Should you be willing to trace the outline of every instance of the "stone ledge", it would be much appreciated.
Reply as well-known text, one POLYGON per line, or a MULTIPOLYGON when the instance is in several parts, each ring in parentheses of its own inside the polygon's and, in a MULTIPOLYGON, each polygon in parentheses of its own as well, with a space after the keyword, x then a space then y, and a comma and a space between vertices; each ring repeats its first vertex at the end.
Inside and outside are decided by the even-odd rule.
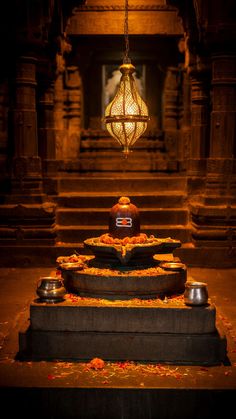
POLYGON ((23 360, 88 360, 92 358, 97 357, 107 360, 114 360, 153 361, 163 363, 172 363, 178 365, 219 365, 226 360, 226 338, 217 332, 210 334, 199 335, 195 334, 143 333, 108 333, 86 332, 33 331, 30 327, 19 334, 19 348, 18 359, 23 360))
POLYGON ((79 297, 74 297, 75 302, 66 301, 58 304, 47 304, 33 302, 30 306, 31 329, 41 331, 98 332, 164 333, 173 333, 184 334, 188 333, 201 334, 213 333, 216 331, 215 324, 216 310, 215 306, 211 304, 201 307, 189 307, 185 305, 183 301, 176 300, 176 304, 169 299, 169 304, 157 299, 152 302, 138 301, 133 300, 126 302, 118 301, 112 302, 107 300, 83 299, 79 297))

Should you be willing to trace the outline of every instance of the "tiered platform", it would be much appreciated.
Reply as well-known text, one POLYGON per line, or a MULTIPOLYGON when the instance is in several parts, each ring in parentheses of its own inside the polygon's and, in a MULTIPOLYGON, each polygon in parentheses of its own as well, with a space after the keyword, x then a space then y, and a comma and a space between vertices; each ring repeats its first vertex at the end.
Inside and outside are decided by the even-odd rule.
POLYGON ((118 300, 114 301, 101 299, 79 297, 72 294, 67 294, 65 301, 57 304, 49 304, 41 303, 36 300, 30 304, 30 322, 19 336, 19 359, 44 360, 88 360, 94 357, 99 357, 105 360, 127 360, 159 362, 187 365, 218 365, 224 362, 226 357, 226 337, 215 326, 216 309, 214 305, 210 303, 206 306, 198 307, 189 307, 185 305, 182 295, 168 298, 147 300, 133 299, 124 301, 118 300))
MULTIPOLYGON (((0 283, 1 287, 0 300, 1 339, 0 368, 1 405, 2 411, 6 411, 9 417, 16 415, 26 418, 49 419, 77 419, 121 419, 154 419, 159 418, 180 419, 211 419, 220 416, 232 416, 235 407, 236 385, 236 333, 235 310, 236 288, 235 289, 236 270, 188 268, 188 279, 207 282, 211 306, 215 305, 217 329, 221 320, 227 338, 228 358, 224 363, 208 367, 195 365, 174 365, 142 362, 126 363, 107 361, 104 368, 97 370, 88 368, 88 362, 38 361, 28 362, 17 360, 19 331, 29 316, 29 305, 41 310, 41 305, 34 301, 37 281, 39 277, 52 275, 55 266, 44 268, 0 268, 0 283)), ((87 300, 69 295, 65 302, 54 306, 44 305, 50 313, 55 308, 55 313, 67 303, 71 305, 87 300)), ((205 312, 205 308, 186 309, 186 312, 205 312)), ((131 301, 123 302, 128 305, 131 301)), ((110 302, 112 307, 115 302, 110 302)), ((148 301, 144 302, 148 307, 148 301)))

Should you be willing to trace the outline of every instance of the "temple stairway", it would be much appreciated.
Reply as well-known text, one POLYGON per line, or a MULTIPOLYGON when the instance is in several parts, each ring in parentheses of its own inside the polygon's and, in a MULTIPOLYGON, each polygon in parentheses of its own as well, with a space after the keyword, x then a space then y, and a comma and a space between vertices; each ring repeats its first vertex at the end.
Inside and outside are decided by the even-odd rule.
POLYGON ((131 197, 131 202, 139 208, 141 223, 141 230, 149 235, 153 234, 158 237, 170 237, 181 240, 182 244, 190 242, 190 229, 188 223, 188 211, 186 203, 186 181, 185 177, 173 175, 162 175, 140 174, 114 173, 111 175, 100 175, 80 176, 68 175, 59 179, 59 192, 58 196, 54 198, 58 205, 57 214, 57 233, 59 245, 80 244, 87 238, 92 237, 96 237, 108 231, 108 219, 110 210, 113 205, 117 203, 118 198, 123 195, 131 197))

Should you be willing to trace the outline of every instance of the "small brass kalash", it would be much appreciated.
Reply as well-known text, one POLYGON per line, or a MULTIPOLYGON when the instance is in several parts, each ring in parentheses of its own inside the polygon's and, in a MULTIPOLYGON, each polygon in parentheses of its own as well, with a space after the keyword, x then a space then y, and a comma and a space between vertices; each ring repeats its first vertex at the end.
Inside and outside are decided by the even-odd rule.
POLYGON ((131 202, 129 197, 122 196, 115 205, 111 208, 109 216, 109 231, 99 237, 89 238, 84 241, 84 246, 95 256, 75 255, 74 261, 68 263, 69 259, 65 257, 59 257, 57 261, 63 277, 66 289, 81 296, 115 299, 129 299, 135 297, 145 299, 161 297, 175 293, 182 293, 185 287, 186 277, 186 266, 178 261, 167 262, 161 255, 170 254, 177 248, 181 246, 181 241, 168 238, 157 238, 152 235, 148 236, 140 231, 140 216, 138 208, 131 202))
POLYGON ((37 283, 37 287, 36 292, 38 296, 40 301, 42 301, 46 303, 57 303, 63 301, 66 293, 66 290, 64 286, 63 281, 59 278, 57 278, 49 276, 49 277, 41 277, 37 283))

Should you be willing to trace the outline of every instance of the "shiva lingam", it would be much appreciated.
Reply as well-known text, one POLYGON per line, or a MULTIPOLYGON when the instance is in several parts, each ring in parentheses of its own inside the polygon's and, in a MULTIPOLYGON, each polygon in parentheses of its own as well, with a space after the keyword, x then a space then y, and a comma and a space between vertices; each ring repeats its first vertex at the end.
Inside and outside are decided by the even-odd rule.
POLYGON ((101 236, 85 240, 84 245, 92 254, 76 254, 69 256, 62 256, 57 259, 58 267, 62 282, 58 281, 61 302, 54 304, 54 291, 48 288, 55 285, 53 277, 45 278, 38 282, 37 294, 41 298, 30 305, 30 324, 20 335, 20 347, 19 356, 24 359, 77 361, 98 358, 111 361, 137 361, 197 365, 217 365, 226 359, 226 338, 217 331, 215 322, 216 310, 212 303, 207 304, 208 297, 206 284, 194 281, 190 285, 186 280, 186 266, 172 255, 173 250, 181 245, 180 241, 169 238, 164 239, 148 236, 140 231, 139 211, 130 201, 129 197, 121 197, 118 203, 110 209, 109 231, 101 236), (50 295, 49 304, 44 304, 50 295), (65 298, 63 288, 62 283, 66 291, 65 298))
POLYGON ((90 249, 97 259, 104 264, 108 263, 115 264, 140 266, 153 264, 153 255, 157 253, 171 253, 173 250, 181 245, 180 241, 169 238, 165 239, 156 238, 151 234, 149 238, 146 234, 140 232, 140 215, 137 207, 131 203, 129 197, 121 197, 118 202, 111 209, 109 219, 109 232, 97 238, 91 238, 84 241, 85 246, 90 249))
POLYGON ((61 257, 57 259, 67 291, 76 293, 81 296, 113 299, 148 298, 162 297, 166 295, 184 292, 186 279, 186 266, 178 261, 167 262, 159 257, 163 254, 172 254, 175 249, 181 246, 181 241, 170 238, 157 238, 153 235, 148 236, 140 231, 140 218, 138 208, 130 202, 130 197, 119 197, 119 202, 111 208, 109 216, 109 231, 101 236, 84 240, 84 245, 94 256, 73 254, 69 257, 61 257))

